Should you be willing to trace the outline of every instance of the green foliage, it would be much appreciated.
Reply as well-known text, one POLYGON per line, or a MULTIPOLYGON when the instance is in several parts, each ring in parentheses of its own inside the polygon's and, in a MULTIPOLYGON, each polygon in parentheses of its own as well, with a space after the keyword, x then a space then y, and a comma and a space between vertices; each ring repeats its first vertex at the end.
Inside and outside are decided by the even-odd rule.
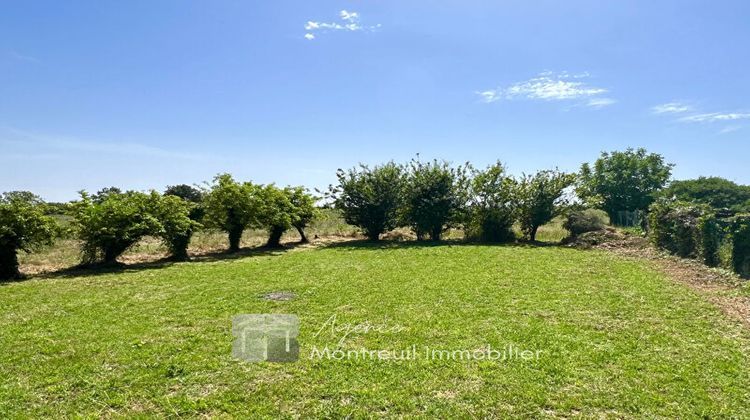
POLYGON ((214 182, 204 200, 205 215, 204 219, 207 226, 217 228, 228 233, 230 251, 238 251, 242 232, 248 227, 258 225, 262 205, 259 192, 260 188, 248 182, 240 183, 236 181, 228 174, 220 174, 215 177, 214 182))
POLYGON ((660 192, 659 196, 669 199, 674 199, 682 201, 691 202, 702 203, 718 209, 730 209, 740 211, 746 211, 750 210, 747 206, 750 199, 750 186, 743 185, 739 185, 729 180, 718 177, 699 177, 698 179, 677 181, 672 181, 669 186, 660 192))
POLYGON ((418 239, 423 239, 428 234, 431 240, 439 240, 444 230, 459 224, 464 221, 465 211, 467 207, 469 181, 467 174, 470 168, 466 165, 451 167, 449 163, 435 160, 425 163, 415 159, 410 162, 406 179, 403 215, 403 222, 412 228, 418 239))
POLYGON ((165 189, 164 196, 176 196, 181 198, 186 201, 194 203, 200 203, 203 201, 204 195, 203 191, 195 187, 185 184, 178 184, 180 185, 169 186, 165 189))
POLYGON ((179 261, 188 259, 187 249, 194 231, 200 228, 201 224, 192 219, 191 215, 196 204, 187 201, 175 195, 168 195, 160 196, 156 193, 152 192, 153 207, 151 210, 161 225, 159 229, 158 234, 171 253, 171 258, 179 261))
POLYGON ((746 278, 750 277, 750 215, 745 214, 734 217, 731 226, 731 234, 732 248, 731 252, 732 258, 732 265, 735 272, 746 278))
POLYGON ((269 234, 269 238, 266 245, 268 247, 281 247, 280 240, 284 232, 292 227, 292 223, 295 209, 286 191, 278 188, 275 185, 271 184, 258 189, 261 206, 258 216, 258 224, 268 230, 269 234))
POLYGON ((499 162, 481 171, 474 170, 470 185, 469 219, 467 225, 467 237, 475 238, 488 242, 503 242, 515 239, 512 227, 515 220, 515 207, 514 194, 516 183, 513 178, 507 175, 504 166, 499 162))
POLYGON ((304 229, 317 217, 319 212, 315 205, 317 199, 309 194, 304 187, 289 187, 284 190, 288 195, 294 209, 292 216, 292 226, 297 230, 300 235, 300 242, 304 243, 308 242, 304 229))
POLYGON ((21 250, 29 252, 42 246, 50 244, 59 230, 54 219, 45 215, 45 205, 40 198, 28 192, 9 192, 0 195, 0 280, 6 280, 20 277, 17 252, 21 250))
POLYGON ((104 263, 109 264, 114 263, 120 255, 146 235, 157 235, 161 232, 162 226, 152 210, 158 205, 158 194, 148 194, 132 191, 122 193, 111 192, 95 201, 85 192, 81 192, 81 200, 73 204, 77 237, 82 241, 82 259, 84 264, 104 263))
POLYGON ((595 209, 573 209, 566 212, 566 217, 563 226, 566 230, 570 232, 570 235, 574 237, 587 232, 598 231, 604 229, 609 223, 609 219, 605 211, 595 209))
POLYGON ((563 196, 564 190, 572 185, 575 180, 575 175, 563 173, 556 170, 542 170, 533 175, 527 175, 523 176, 517 186, 515 197, 518 210, 518 217, 522 231, 529 240, 534 241, 539 227, 550 221, 561 212, 565 203, 563 196))
POLYGON ((699 257, 705 254, 707 260, 713 262, 713 255, 718 249, 718 243, 715 250, 713 245, 715 229, 713 225, 713 217, 711 209, 704 205, 696 205, 689 203, 659 200, 650 207, 649 220, 649 236, 655 245, 673 254, 683 257, 699 257), (704 238, 703 234, 712 235, 704 238))
POLYGON ((704 211, 704 214, 698 218, 697 230, 698 240, 698 255, 703 263, 711 267, 715 267, 720 265, 720 249, 725 236, 724 230, 717 219, 716 215, 711 212, 704 211))
POLYGON ((350 224, 361 228, 370 240, 377 241, 380 235, 396 227, 398 220, 398 212, 403 200, 404 186, 404 170, 402 166, 390 162, 384 165, 377 166, 372 169, 364 165, 345 171, 340 169, 337 171, 338 185, 330 188, 329 193, 334 200, 334 206, 342 211, 345 221, 350 224))
POLYGON ((672 164, 665 163, 664 158, 658 154, 648 154, 645 149, 641 148, 637 150, 629 149, 623 152, 617 151, 609 153, 602 153, 601 157, 594 163, 593 168, 587 163, 582 165, 576 189, 576 194, 590 206, 601 208, 606 211, 610 218, 614 223, 618 211, 625 211, 646 210, 654 200, 654 194, 665 186, 671 175, 672 164))
POLYGON ((120 188, 112 186, 114 187, 106 187, 100 190, 96 193, 91 196, 91 200, 95 203, 100 203, 107 199, 111 195, 118 195, 122 194, 122 190, 120 188))

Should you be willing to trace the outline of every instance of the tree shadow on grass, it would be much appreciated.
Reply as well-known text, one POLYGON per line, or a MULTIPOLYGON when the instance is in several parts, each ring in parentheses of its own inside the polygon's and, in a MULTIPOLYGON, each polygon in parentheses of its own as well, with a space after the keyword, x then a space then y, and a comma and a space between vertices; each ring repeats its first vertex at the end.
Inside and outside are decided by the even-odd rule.
POLYGON ((263 246, 248 248, 242 248, 236 252, 223 251, 204 253, 191 256, 190 260, 176 261, 168 257, 153 261, 148 261, 129 264, 121 263, 111 264, 79 265, 49 272, 36 274, 6 281, 0 281, 0 286, 36 279, 54 279, 84 277, 92 277, 113 274, 117 274, 166 268, 176 264, 185 264, 222 261, 264 256, 278 256, 301 245, 305 244, 298 242, 294 243, 286 243, 279 247, 270 247, 263 246))

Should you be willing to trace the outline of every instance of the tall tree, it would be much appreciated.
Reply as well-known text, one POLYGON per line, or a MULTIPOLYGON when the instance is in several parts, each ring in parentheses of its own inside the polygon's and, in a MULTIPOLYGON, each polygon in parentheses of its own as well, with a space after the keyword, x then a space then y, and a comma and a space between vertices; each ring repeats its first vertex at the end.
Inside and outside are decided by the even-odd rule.
POLYGON ((615 221, 618 211, 625 211, 646 210, 654 200, 655 193, 664 187, 670 178, 673 165, 665 162, 664 158, 659 154, 649 153, 643 148, 601 153, 592 168, 587 162, 582 165, 576 192, 578 196, 588 204, 602 209, 607 212, 611 220, 615 221))

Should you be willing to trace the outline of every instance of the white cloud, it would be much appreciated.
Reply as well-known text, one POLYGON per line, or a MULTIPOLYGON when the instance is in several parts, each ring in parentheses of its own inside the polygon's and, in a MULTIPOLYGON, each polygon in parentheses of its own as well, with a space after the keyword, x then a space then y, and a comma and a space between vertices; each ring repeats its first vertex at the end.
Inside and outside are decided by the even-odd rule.
POLYGON ((552 101, 575 100, 588 99, 585 105, 596 108, 607 106, 615 103, 615 99, 597 96, 608 92, 606 89, 589 85, 582 80, 589 77, 588 73, 577 74, 544 72, 534 78, 505 87, 475 92, 482 97, 483 102, 489 103, 504 99, 523 99, 552 101))
POLYGON ((736 126, 729 126, 725 127, 721 130, 720 130, 718 134, 726 134, 734 132, 739 130, 742 129, 742 126, 738 126, 734 125, 736 126))
POLYGON ((677 102, 668 103, 657 105, 651 108, 652 112, 655 114, 672 114, 689 112, 693 110, 692 106, 677 102))
POLYGON ((617 101, 613 99, 609 98, 593 98, 588 101, 586 105, 589 107, 595 108, 597 109, 605 107, 611 105, 615 104, 617 101))
POLYGON ((694 122, 699 123, 708 122, 712 122, 731 121, 745 119, 750 119, 750 113, 720 113, 706 113, 687 116, 679 119, 679 121, 686 122, 694 122))
POLYGON ((348 21, 354 21, 358 20, 359 16, 360 15, 356 12, 349 12, 345 10, 341 10, 339 14, 341 18, 342 19, 348 21))
POLYGON ((309 32, 304 35, 306 39, 311 40, 315 39, 314 31, 319 31, 323 32, 332 31, 347 31, 351 32, 358 31, 371 31, 381 27, 381 25, 365 26, 361 25, 359 21, 360 18, 359 13, 342 10, 339 13, 340 22, 329 22, 309 21, 304 25, 304 29, 309 32))
POLYGON ((501 97, 498 93, 497 91, 493 90, 487 90, 489 91, 475 92, 482 97, 482 101, 486 103, 491 103, 501 99, 501 97))
MULTIPOLYGON (((688 114, 677 119, 678 122, 687 123, 707 123, 728 122, 747 119, 750 119, 750 112, 720 112, 698 113, 693 113, 693 110, 697 112, 692 106, 679 102, 670 102, 664 104, 658 105, 651 108, 652 113, 659 115, 668 114, 688 114)), ((736 131, 742 127, 734 125, 735 126, 728 126, 719 131, 719 134, 724 134, 736 131)))

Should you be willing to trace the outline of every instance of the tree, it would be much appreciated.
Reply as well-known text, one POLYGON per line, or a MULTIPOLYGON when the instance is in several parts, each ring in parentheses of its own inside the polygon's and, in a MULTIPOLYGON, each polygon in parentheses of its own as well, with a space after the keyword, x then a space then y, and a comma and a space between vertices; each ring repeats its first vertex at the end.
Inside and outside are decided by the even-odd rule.
POLYGON ((524 175, 518 184, 516 192, 516 200, 518 207, 518 216, 522 231, 531 241, 535 241, 538 228, 552 220, 561 210, 564 190, 574 183, 576 175, 563 173, 555 170, 538 171, 535 175, 524 175))
POLYGON ((81 200, 73 203, 74 217, 77 235, 82 243, 82 264, 93 264, 97 263, 114 264, 119 256, 145 236, 150 235, 160 235, 162 227, 153 210, 157 204, 158 194, 148 194, 140 192, 130 191, 123 193, 109 193, 99 201, 95 201, 86 192, 81 191, 81 200))
POLYGON ((259 193, 262 203, 258 218, 259 224, 267 229, 269 234, 268 240, 265 246, 269 248, 276 248, 281 247, 280 240, 284 233, 292 227, 292 220, 295 209, 288 194, 284 190, 277 188, 275 185, 271 184, 259 189, 259 193))
POLYGON ((244 230, 252 225, 257 225, 261 204, 258 193, 259 187, 248 182, 240 183, 236 181, 228 174, 220 174, 215 177, 214 182, 204 200, 206 225, 217 228, 228 233, 229 245, 229 250, 233 252, 238 251, 242 234, 244 230))
POLYGON ((186 201, 194 203, 202 203, 204 194, 200 189, 186 184, 178 184, 180 185, 168 186, 165 190, 164 195, 166 196, 170 195, 179 197, 186 201))
POLYGON ((740 211, 750 210, 746 205, 750 199, 750 186, 736 184, 736 183, 726 179, 718 177, 699 177, 699 179, 672 181, 667 188, 657 194, 661 197, 682 201, 706 204, 717 209, 728 209, 740 211))
POLYGON ((96 203, 100 203, 104 201, 108 196, 122 194, 122 190, 120 188, 112 186, 113 187, 107 187, 103 188, 96 193, 91 196, 91 200, 96 203))
POLYGON ((342 211, 345 221, 350 224, 362 228, 367 238, 376 242, 381 234, 396 227, 398 220, 398 212, 402 202, 404 179, 402 166, 391 162, 371 169, 364 165, 345 171, 340 169, 337 171, 338 185, 329 189, 329 194, 334 200, 334 206, 342 211))
POLYGON ((627 211, 646 210, 653 201, 655 193, 664 187, 670 178, 673 165, 666 163, 663 157, 658 154, 648 154, 645 149, 641 148, 637 150, 629 149, 623 152, 617 151, 609 153, 604 152, 592 167, 587 163, 583 163, 576 191, 578 196, 591 206, 601 208, 607 212, 611 220, 616 220, 617 211, 627 211))
POLYGON ((513 239, 512 226, 515 220, 515 213, 516 209, 514 195, 516 184, 514 179, 506 175, 505 169, 502 163, 498 162, 481 171, 474 171, 471 181, 470 215, 468 226, 469 236, 474 236, 484 241, 493 242, 501 242, 513 239))
POLYGON ((403 218, 404 223, 412 228, 420 241, 427 233, 431 240, 439 241, 444 230, 462 221, 468 198, 468 178, 466 174, 468 170, 468 165, 452 168, 448 162, 435 160, 425 163, 415 159, 411 161, 406 179, 403 218))
POLYGON ((53 219, 45 215, 44 203, 40 198, 28 192, 11 192, 0 195, 0 280, 9 280, 21 277, 17 254, 19 250, 29 252, 41 246, 51 244, 58 231, 57 225, 53 219))
POLYGON ((307 243, 308 240, 305 234, 304 229, 318 216, 318 210, 315 206, 316 199, 311 195, 302 187, 290 187, 284 190, 288 195, 291 202, 294 208, 294 213, 292 216, 292 225, 299 233, 301 243, 307 243))
POLYGON ((191 218, 194 209, 197 205, 187 201, 175 195, 169 195, 159 196, 157 192, 152 192, 152 196, 154 206, 152 210, 155 216, 161 225, 159 231, 159 236, 170 251, 171 259, 178 261, 184 261, 188 259, 188 255, 187 251, 192 235, 201 225, 191 218))

